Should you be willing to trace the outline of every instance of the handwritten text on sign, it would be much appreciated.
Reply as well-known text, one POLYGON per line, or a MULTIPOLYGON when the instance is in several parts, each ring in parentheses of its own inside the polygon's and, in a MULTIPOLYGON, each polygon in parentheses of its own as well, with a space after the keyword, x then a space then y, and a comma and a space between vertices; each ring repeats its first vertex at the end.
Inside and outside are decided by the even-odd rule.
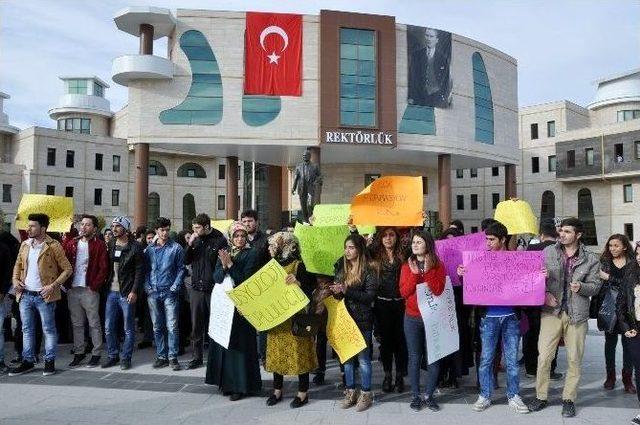
POLYGON ((462 251, 481 251, 486 249, 486 235, 482 232, 457 237, 436 241, 436 249, 439 259, 444 263, 447 274, 454 286, 459 286, 461 283, 459 276, 457 274, 457 267, 463 263, 462 251))
POLYGON ((444 291, 441 295, 436 296, 431 292, 426 284, 420 284, 416 286, 417 299, 418 305, 424 324, 425 328, 428 364, 432 364, 450 354, 459 350, 459 342, 458 327, 453 288, 450 281, 447 280, 444 291))
POLYGON ((341 363, 345 362, 366 348, 366 343, 358 327, 347 311, 344 300, 339 301, 332 297, 329 297, 323 300, 328 312, 328 317, 326 329, 327 338, 330 344, 338 355, 341 363))
POLYGON ((421 226, 423 222, 423 190, 421 177, 399 176, 383 176, 374 181, 362 191, 353 198, 351 205, 351 211, 354 225, 401 226, 421 226))
POLYGON ((308 304, 309 300, 297 285, 289 285, 285 284, 286 271, 273 259, 240 285, 227 293, 243 316, 259 331, 263 331, 273 328, 288 319, 308 304))
POLYGON ((209 323, 208 334, 211 338, 223 347, 227 349, 229 345, 235 309, 233 302, 225 292, 233 289, 233 280, 227 275, 223 282, 215 285, 211 294, 209 323))
POLYGON ((544 304, 545 290, 545 278, 542 272, 544 260, 542 251, 464 251, 463 256, 463 262, 465 269, 463 292, 463 299, 465 304, 475 305, 504 306, 536 306, 544 304))

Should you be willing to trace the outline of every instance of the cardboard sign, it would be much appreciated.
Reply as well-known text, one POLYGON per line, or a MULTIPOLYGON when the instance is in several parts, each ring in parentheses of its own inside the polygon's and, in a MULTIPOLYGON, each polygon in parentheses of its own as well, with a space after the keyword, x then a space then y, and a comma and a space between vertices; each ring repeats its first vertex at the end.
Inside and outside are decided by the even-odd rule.
POLYGON ((427 360, 429 365, 459 350, 459 339, 457 319, 453 289, 454 288, 448 278, 443 293, 436 297, 430 290, 427 284, 420 284, 416 286, 417 302, 425 327, 427 354, 427 360))
POLYGON ((437 256, 444 264, 448 276, 455 287, 461 285, 460 278, 457 273, 457 267, 463 264, 463 251, 480 251, 486 249, 486 235, 482 232, 441 240, 435 241, 437 256))
POLYGON ((384 176, 375 180, 361 192, 353 198, 351 205, 351 211, 354 225, 395 226, 423 226, 423 198, 422 177, 396 176, 384 176))
POLYGON ((366 348, 366 342, 355 322, 349 314, 345 305, 344 300, 337 300, 333 297, 329 297, 323 300, 328 312, 328 319, 326 329, 327 338, 330 344, 338 355, 341 363, 344 363, 359 353, 366 348))
POLYGON ((46 231, 66 233, 70 231, 73 220, 74 211, 73 198, 68 197, 34 194, 24 194, 21 199, 16 216, 16 228, 19 230, 26 230, 28 226, 28 215, 34 213, 42 213, 49 216, 50 224, 46 231))
POLYGON ((232 329, 235 306, 233 302, 226 292, 233 289, 233 280, 227 275, 221 284, 215 284, 211 294, 210 307, 210 312, 208 334, 212 339, 225 348, 228 348, 232 329))
POLYGON ((334 273, 334 263, 344 254, 344 241, 350 234, 348 226, 330 226, 324 227, 310 226, 297 223, 293 233, 298 239, 300 246, 301 255, 306 268, 309 272, 332 276, 334 273))
POLYGON ((538 234, 538 224, 537 219, 530 206, 526 201, 520 200, 507 200, 499 203, 496 208, 494 215, 494 219, 500 222, 506 226, 509 235, 518 234, 538 234))

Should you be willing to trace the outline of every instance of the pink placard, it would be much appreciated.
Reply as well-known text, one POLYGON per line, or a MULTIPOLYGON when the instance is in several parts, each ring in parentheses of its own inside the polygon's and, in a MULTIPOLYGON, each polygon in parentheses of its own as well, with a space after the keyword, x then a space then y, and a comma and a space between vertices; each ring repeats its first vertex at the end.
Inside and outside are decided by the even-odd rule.
POLYGON ((463 263, 462 251, 478 251, 486 249, 486 238, 484 232, 479 232, 462 236, 436 241, 436 251, 439 258, 445 265, 446 272, 454 286, 460 286, 461 282, 457 272, 457 267, 463 263))
POLYGON ((505 306, 538 306, 544 304, 545 292, 545 278, 542 272, 544 265, 544 256, 542 251, 464 251, 463 256, 463 264, 465 268, 463 291, 463 303, 470 305, 505 306))

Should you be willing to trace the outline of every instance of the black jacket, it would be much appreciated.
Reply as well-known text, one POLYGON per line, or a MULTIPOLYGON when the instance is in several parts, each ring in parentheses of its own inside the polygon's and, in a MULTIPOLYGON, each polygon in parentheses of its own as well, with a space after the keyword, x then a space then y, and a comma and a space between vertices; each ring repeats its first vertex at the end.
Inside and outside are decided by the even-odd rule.
POLYGON ((257 229, 253 239, 248 242, 255 251, 256 255, 256 265, 258 270, 268 263, 270 261, 271 257, 268 250, 268 236, 263 232, 257 229))
POLYGON ((618 325, 617 330, 624 334, 627 331, 632 329, 639 330, 638 324, 635 313, 635 297, 634 290, 636 285, 640 285, 640 265, 634 260, 628 262, 626 267, 625 278, 619 285, 620 290, 617 298, 616 307, 618 325))
POLYGON ((11 289, 12 283, 13 268, 16 261, 20 245, 20 242, 8 232, 0 230, 0 294, 6 294, 11 289))
POLYGON ((192 266, 191 279, 191 287, 195 290, 209 292, 213 289, 214 281, 213 277, 218 257, 218 250, 227 248, 227 241, 221 232, 212 228, 210 233, 202 237, 197 237, 191 246, 187 246, 185 250, 184 263, 192 266))
MULTIPOLYGON (((124 297, 128 296, 131 292, 138 294, 142 289, 144 285, 145 273, 145 261, 141 244, 129 237, 129 242, 122 247, 120 258, 118 264, 118 277, 120 290, 120 294, 124 297)), ((110 288, 113 277, 113 270, 115 247, 115 239, 108 244, 109 264, 109 272, 105 287, 110 288)))
MULTIPOLYGON (((333 296, 338 299, 344 298, 346 307, 350 315, 356 323, 361 332, 370 331, 373 329, 374 314, 373 313, 373 304, 376 297, 378 286, 378 279, 375 271, 366 266, 360 284, 349 287, 344 294, 337 294, 333 296)), ((335 282, 344 283, 344 273, 342 261, 338 261, 335 273, 335 282)))

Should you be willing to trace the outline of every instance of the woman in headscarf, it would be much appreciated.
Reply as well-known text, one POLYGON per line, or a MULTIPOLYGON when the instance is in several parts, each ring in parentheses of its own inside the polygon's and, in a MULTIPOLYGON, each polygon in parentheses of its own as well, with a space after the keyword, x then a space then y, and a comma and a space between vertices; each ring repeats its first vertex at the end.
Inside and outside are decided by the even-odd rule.
MULTIPOLYGON (((267 406, 272 406, 282 401, 282 389, 285 375, 298 375, 298 393, 289 405, 293 408, 298 408, 308 403, 309 373, 317 367, 317 361, 313 337, 295 336, 292 332, 292 319, 288 319, 281 324, 271 329, 267 333, 266 360, 265 369, 274 374, 274 385, 273 394, 269 396, 266 402, 267 406)), ((313 274, 307 272, 304 264, 301 260, 298 239, 290 232, 277 232, 268 239, 268 249, 270 254, 284 269, 287 274, 286 283, 292 285, 298 285, 308 298, 312 299, 312 295, 316 285, 316 280, 313 274)), ((311 313, 315 310, 314 306, 309 306, 311 313)))
MULTIPOLYGON (((261 391, 262 385, 258 359, 256 330, 236 309, 234 313, 231 334, 228 348, 226 349, 214 341, 210 341, 205 382, 211 385, 218 385, 219 389, 233 401, 237 401, 248 395, 258 395, 261 391)), ((216 284, 221 284, 227 274, 233 279, 234 287, 241 284, 256 272, 256 253, 248 244, 248 233, 246 227, 239 222, 235 222, 230 226, 229 233, 230 246, 228 250, 219 250, 217 262, 214 273, 214 280, 216 284)))

